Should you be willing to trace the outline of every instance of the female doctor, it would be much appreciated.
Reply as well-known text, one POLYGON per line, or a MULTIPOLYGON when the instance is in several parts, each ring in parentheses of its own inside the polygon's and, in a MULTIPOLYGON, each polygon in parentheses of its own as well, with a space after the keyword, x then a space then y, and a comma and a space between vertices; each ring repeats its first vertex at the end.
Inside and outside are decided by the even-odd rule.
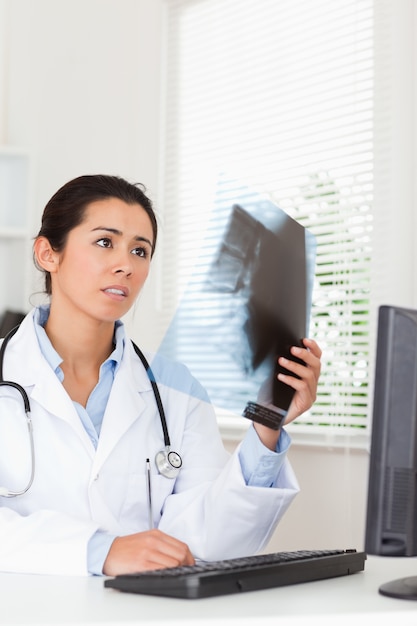
MULTIPOLYGON (((14 386, 0 386, 0 558, 0 571, 68 575, 104 574, 109 575, 194 563, 195 558, 207 560, 242 556, 262 550, 299 488, 286 456, 290 439, 283 429, 277 431, 254 422, 236 451, 230 457, 223 448, 213 409, 204 390, 184 366, 150 355, 151 373, 127 338, 120 318, 132 307, 146 280, 157 240, 157 224, 151 203, 140 187, 114 176, 94 175, 75 178, 56 192, 46 206, 33 249, 35 264, 44 274, 49 303, 31 311, 8 342, 3 355, 3 381, 15 381, 28 396, 33 440, 28 434, 20 391, 14 386), (154 387, 155 380, 165 416, 169 442, 165 440, 154 387)), ((279 376, 296 391, 286 417, 287 424, 310 407, 315 399, 322 352, 313 340, 304 339, 304 348, 292 347, 292 354, 305 362, 280 361, 294 376, 279 376)))

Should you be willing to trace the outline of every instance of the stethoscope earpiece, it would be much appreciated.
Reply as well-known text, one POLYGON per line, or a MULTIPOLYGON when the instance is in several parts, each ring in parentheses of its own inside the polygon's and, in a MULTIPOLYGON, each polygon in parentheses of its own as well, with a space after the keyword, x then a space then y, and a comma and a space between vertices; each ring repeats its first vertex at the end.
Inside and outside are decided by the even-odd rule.
POLYGON ((182 466, 182 460, 180 455, 176 452, 172 451, 168 447, 156 454, 155 461, 158 470, 161 475, 167 478, 171 478, 172 479, 177 477, 182 466))

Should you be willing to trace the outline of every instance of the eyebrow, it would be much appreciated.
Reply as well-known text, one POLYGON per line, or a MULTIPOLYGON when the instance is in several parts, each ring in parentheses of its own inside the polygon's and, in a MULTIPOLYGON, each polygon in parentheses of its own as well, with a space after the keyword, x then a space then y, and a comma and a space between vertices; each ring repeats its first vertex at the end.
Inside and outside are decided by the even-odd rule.
MULTIPOLYGON (((114 234, 118 236, 122 236, 123 235, 122 231, 119 230, 114 228, 108 227, 100 226, 95 228, 94 229, 93 227, 92 232, 97 231, 105 231, 114 234)), ((142 236, 137 235, 139 236, 134 237, 134 240, 138 242, 144 242, 148 243, 152 250, 153 246, 152 242, 147 238, 142 236)))

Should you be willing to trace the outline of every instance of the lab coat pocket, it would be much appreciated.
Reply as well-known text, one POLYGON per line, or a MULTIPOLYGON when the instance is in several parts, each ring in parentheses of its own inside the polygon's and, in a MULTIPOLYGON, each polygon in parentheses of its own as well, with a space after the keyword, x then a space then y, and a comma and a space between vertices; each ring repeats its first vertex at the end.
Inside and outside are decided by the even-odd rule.
POLYGON ((130 532, 136 532, 146 530, 152 527, 157 527, 162 514, 164 503, 167 497, 171 494, 175 484, 175 480, 165 478, 159 474, 151 472, 149 481, 145 470, 142 474, 134 473, 130 474, 128 487, 125 500, 120 511, 120 517, 122 524, 130 528, 130 532))

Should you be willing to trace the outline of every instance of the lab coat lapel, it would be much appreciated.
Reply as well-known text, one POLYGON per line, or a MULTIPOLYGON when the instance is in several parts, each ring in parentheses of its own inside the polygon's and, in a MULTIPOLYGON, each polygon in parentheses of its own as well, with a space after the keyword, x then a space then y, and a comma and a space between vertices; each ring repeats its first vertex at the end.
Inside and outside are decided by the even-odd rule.
POLYGON ((94 456, 94 447, 80 419, 72 401, 52 370, 45 371, 43 376, 40 376, 30 393, 30 399, 36 402, 52 415, 68 423, 77 434, 90 456, 94 456))
POLYGON ((94 448, 79 418, 73 403, 56 375, 52 370, 41 353, 31 319, 27 317, 22 323, 20 330, 11 341, 15 341, 15 350, 6 354, 6 368, 5 377, 10 380, 17 381, 27 389, 30 401, 38 404, 50 414, 68 423, 79 436, 90 455, 94 455, 94 448))
POLYGON ((143 367, 137 367, 137 363, 132 364, 130 350, 125 348, 125 352, 129 352, 123 358, 113 384, 104 415, 94 465, 94 471, 98 471, 123 436, 144 411, 146 407, 145 402, 141 395, 141 391, 148 391, 151 387, 148 377, 143 367))
POLYGON ((97 450, 96 452, 79 418, 74 405, 60 382, 45 360, 40 351, 31 316, 27 316, 23 322, 19 331, 11 341, 15 343, 16 350, 6 354, 4 375, 5 379, 17 381, 28 389, 30 399, 36 402, 52 415, 67 422, 77 433, 84 446, 94 460, 94 465, 101 466, 123 435, 146 408, 141 392, 151 391, 151 385, 145 370, 134 352, 130 342, 126 342, 123 357, 110 394, 105 413, 97 450))

